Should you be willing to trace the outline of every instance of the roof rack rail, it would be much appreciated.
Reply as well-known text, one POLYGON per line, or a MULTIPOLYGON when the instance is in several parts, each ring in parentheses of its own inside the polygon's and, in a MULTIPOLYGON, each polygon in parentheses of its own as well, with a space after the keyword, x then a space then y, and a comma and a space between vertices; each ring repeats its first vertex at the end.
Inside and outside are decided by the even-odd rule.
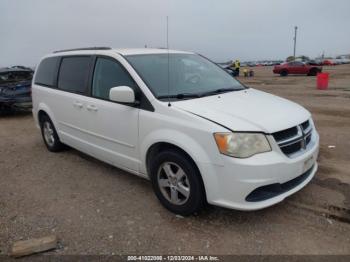
POLYGON ((53 53, 57 53, 71 51, 89 50, 110 50, 113 48, 109 47, 87 47, 83 48, 76 48, 72 49, 58 50, 53 52, 53 53))

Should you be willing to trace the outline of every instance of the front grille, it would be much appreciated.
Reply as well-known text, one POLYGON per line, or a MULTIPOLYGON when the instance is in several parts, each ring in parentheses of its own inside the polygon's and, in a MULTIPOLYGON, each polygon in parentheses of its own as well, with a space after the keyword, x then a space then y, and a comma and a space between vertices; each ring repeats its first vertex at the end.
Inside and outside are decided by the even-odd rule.
POLYGON ((301 124, 301 125, 304 130, 308 129, 310 125, 310 124, 309 120, 306 121, 301 124))
POLYGON ((290 145, 283 147, 281 147, 282 152, 287 155, 289 155, 299 151, 302 149, 302 146, 300 142, 296 143, 294 143, 290 145))
POLYGON ((297 135, 298 134, 298 130, 297 127, 293 127, 291 128, 274 133, 273 135, 276 140, 276 141, 280 141, 288 139, 293 137, 297 135))
POLYGON ((307 148, 307 146, 311 141, 312 131, 312 127, 309 120, 307 120, 299 125, 294 127, 273 133, 272 135, 276 141, 280 148, 282 152, 286 155, 290 157, 294 154, 298 152, 307 148))

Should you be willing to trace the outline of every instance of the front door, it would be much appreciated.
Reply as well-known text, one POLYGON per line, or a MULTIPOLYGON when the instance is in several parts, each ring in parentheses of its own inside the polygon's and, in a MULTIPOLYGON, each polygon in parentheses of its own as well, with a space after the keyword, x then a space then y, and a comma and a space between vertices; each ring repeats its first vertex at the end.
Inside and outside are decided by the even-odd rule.
POLYGON ((87 131, 85 137, 89 146, 92 150, 94 156, 117 166, 134 171, 138 171, 139 162, 138 155, 138 121, 139 109, 135 107, 114 102, 109 100, 109 91, 112 87, 127 86, 135 88, 136 84, 122 65, 112 58, 101 57, 97 57, 94 67, 91 88, 91 97, 85 97, 83 102, 86 120, 81 128, 87 131))

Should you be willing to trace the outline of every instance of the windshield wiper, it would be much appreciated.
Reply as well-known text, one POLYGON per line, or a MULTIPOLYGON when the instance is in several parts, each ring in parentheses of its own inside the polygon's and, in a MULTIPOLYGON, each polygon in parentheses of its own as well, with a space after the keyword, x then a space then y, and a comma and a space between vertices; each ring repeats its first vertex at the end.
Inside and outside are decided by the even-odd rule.
POLYGON ((244 90, 243 89, 229 88, 220 88, 222 89, 218 89, 206 92, 200 93, 181 93, 173 95, 162 95, 157 97, 158 99, 173 98, 179 99, 194 98, 198 98, 206 96, 214 95, 223 93, 227 92, 236 91, 244 90))
POLYGON ((192 98, 197 98, 202 97, 198 94, 194 93, 178 93, 180 94, 170 95, 162 95, 157 97, 158 99, 173 98, 179 99, 192 98))
POLYGON ((200 94, 201 97, 206 96, 214 95, 223 93, 227 92, 236 91, 244 90, 243 89, 229 88, 219 88, 221 89, 217 89, 212 91, 204 92, 200 94))

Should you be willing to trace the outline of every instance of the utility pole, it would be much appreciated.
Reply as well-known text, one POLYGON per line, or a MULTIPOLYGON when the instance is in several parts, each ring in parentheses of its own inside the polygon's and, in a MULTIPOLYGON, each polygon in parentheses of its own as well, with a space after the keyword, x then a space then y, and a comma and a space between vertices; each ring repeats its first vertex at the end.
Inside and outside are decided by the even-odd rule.
POLYGON ((294 40, 294 53, 293 51, 294 61, 296 58, 296 48, 297 34, 298 27, 296 26, 293 28, 295 29, 294 40))

